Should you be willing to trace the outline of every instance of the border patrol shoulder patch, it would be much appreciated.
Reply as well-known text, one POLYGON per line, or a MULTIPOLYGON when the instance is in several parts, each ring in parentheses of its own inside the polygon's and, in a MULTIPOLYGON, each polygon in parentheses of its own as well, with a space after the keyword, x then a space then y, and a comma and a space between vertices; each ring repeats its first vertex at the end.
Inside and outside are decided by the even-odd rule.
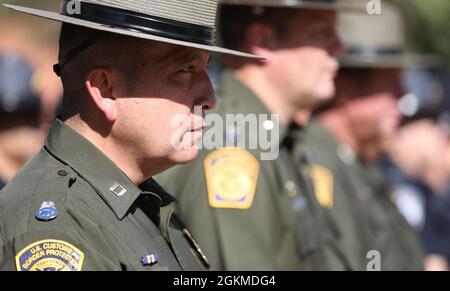
POLYGON ((249 209, 253 202, 256 188, 256 184, 259 172, 259 164, 256 158, 249 152, 243 149, 237 148, 222 148, 211 153, 205 158, 204 163, 209 203, 212 208, 218 208, 249 209))
POLYGON ((317 200, 322 207, 329 208, 333 208, 334 202, 333 187, 334 179, 333 174, 328 168, 315 164, 310 166, 310 176, 314 186, 315 194, 317 200))
POLYGON ((26 247, 16 255, 16 267, 18 271, 81 271, 85 254, 72 245, 64 241, 49 239, 47 240, 42 240, 31 244, 26 247))

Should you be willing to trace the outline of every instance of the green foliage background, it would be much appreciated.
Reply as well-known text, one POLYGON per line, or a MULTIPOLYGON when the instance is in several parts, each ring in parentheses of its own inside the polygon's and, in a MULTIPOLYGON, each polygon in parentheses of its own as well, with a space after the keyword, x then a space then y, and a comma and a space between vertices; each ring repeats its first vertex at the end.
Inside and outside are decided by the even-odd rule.
POLYGON ((400 6, 405 14, 408 32, 408 38, 411 49, 417 52, 428 53, 434 53, 438 54, 446 67, 450 68, 450 0, 394 0, 394 2, 400 6))

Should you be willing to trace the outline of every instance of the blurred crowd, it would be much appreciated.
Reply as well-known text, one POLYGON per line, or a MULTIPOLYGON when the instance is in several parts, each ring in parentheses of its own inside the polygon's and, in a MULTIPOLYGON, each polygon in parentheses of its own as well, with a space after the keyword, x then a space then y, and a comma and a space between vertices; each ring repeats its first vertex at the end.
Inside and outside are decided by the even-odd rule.
MULTIPOLYGON (((338 218, 339 202, 332 199, 350 199, 346 193, 351 191, 362 197, 361 201, 372 195, 366 192, 373 192, 380 206, 390 202, 397 208, 380 211, 373 216, 388 214, 393 215, 398 210, 420 239, 426 253, 423 268, 427 270, 449 270, 450 260, 450 78, 436 56, 415 55, 406 51, 405 26, 400 9, 385 4, 381 15, 368 17, 365 13, 349 13, 338 16, 338 28, 344 48, 336 81, 336 94, 332 100, 323 103, 315 109, 299 111, 296 116, 296 124, 291 126, 301 131, 297 137, 303 141, 301 149, 293 146, 294 153, 298 149, 298 155, 308 157, 315 166, 310 169, 319 203, 338 218), (327 183, 324 178, 325 173, 321 165, 334 173, 334 191, 342 191, 342 196, 327 197, 327 183)), ((0 188, 7 184, 27 161, 41 148, 50 123, 57 114, 63 91, 59 80, 53 73, 52 66, 57 60, 56 39, 58 32, 57 25, 36 29, 36 24, 5 13, 0 15, 0 188)), ((214 60, 212 75, 220 74, 220 60, 214 60)), ((402 224, 392 231, 409 236, 402 224)), ((360 211, 370 211, 364 203, 360 203, 360 211)), ((343 219, 344 227, 351 224, 343 219)))
POLYGON ((7 15, 3 9, 0 15, 0 145, 0 187, 4 185, 14 177, 16 173, 24 164, 28 160, 39 151, 43 144, 48 128, 54 117, 62 96, 62 87, 59 80, 52 71, 52 65, 57 58, 57 52, 54 46, 57 38, 57 26, 43 26, 38 23, 24 19, 20 17, 7 15))

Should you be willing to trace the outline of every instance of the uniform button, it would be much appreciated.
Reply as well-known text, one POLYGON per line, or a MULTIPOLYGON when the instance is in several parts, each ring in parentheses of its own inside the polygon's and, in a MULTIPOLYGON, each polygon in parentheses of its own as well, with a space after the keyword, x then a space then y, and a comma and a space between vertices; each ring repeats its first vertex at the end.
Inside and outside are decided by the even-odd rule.
POLYGON ((305 152, 301 154, 300 158, 300 162, 305 165, 307 165, 311 163, 311 154, 309 152, 305 152))
POLYGON ((295 197, 297 194, 296 186, 294 182, 290 180, 285 183, 285 188, 287 191, 288 196, 293 197, 295 197))
POLYGON ((59 176, 63 176, 63 177, 68 175, 67 171, 63 170, 59 170, 58 173, 59 176))

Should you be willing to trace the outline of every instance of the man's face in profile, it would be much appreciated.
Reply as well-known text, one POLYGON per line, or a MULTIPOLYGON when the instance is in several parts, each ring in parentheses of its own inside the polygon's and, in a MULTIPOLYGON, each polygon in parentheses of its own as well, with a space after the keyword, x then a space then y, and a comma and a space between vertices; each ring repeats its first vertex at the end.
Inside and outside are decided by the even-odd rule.
POLYGON ((134 71, 134 76, 123 76, 123 96, 117 98, 117 120, 114 124, 115 132, 121 135, 116 138, 122 141, 142 159, 142 165, 147 160, 156 160, 165 163, 169 166, 179 163, 187 163, 196 157, 198 151, 194 146, 196 141, 202 136, 203 122, 203 110, 210 109, 215 106, 215 99, 213 91, 207 72, 207 67, 210 57, 210 53, 202 50, 155 42, 148 42, 148 46, 134 71), (194 112, 194 107, 203 108, 200 112, 194 112), (180 149, 174 148, 173 141, 177 143, 180 149))
POLYGON ((353 81, 354 92, 358 94, 357 98, 350 100, 345 107, 353 126, 353 130, 360 140, 365 141, 381 142, 391 137, 397 129, 401 120, 401 116, 398 107, 398 99, 403 95, 402 82, 402 70, 398 69, 372 69, 365 80, 364 84, 357 84, 357 81, 353 81))
POLYGON ((285 90, 287 96, 294 96, 292 101, 304 107, 311 107, 332 98, 335 92, 335 88, 334 79, 339 67, 336 56, 341 53, 342 49, 336 30, 336 12, 325 10, 314 10, 298 9, 290 19, 287 29, 287 33, 283 37, 279 39, 279 45, 280 49, 276 52, 276 56, 273 61, 274 76, 285 90))

